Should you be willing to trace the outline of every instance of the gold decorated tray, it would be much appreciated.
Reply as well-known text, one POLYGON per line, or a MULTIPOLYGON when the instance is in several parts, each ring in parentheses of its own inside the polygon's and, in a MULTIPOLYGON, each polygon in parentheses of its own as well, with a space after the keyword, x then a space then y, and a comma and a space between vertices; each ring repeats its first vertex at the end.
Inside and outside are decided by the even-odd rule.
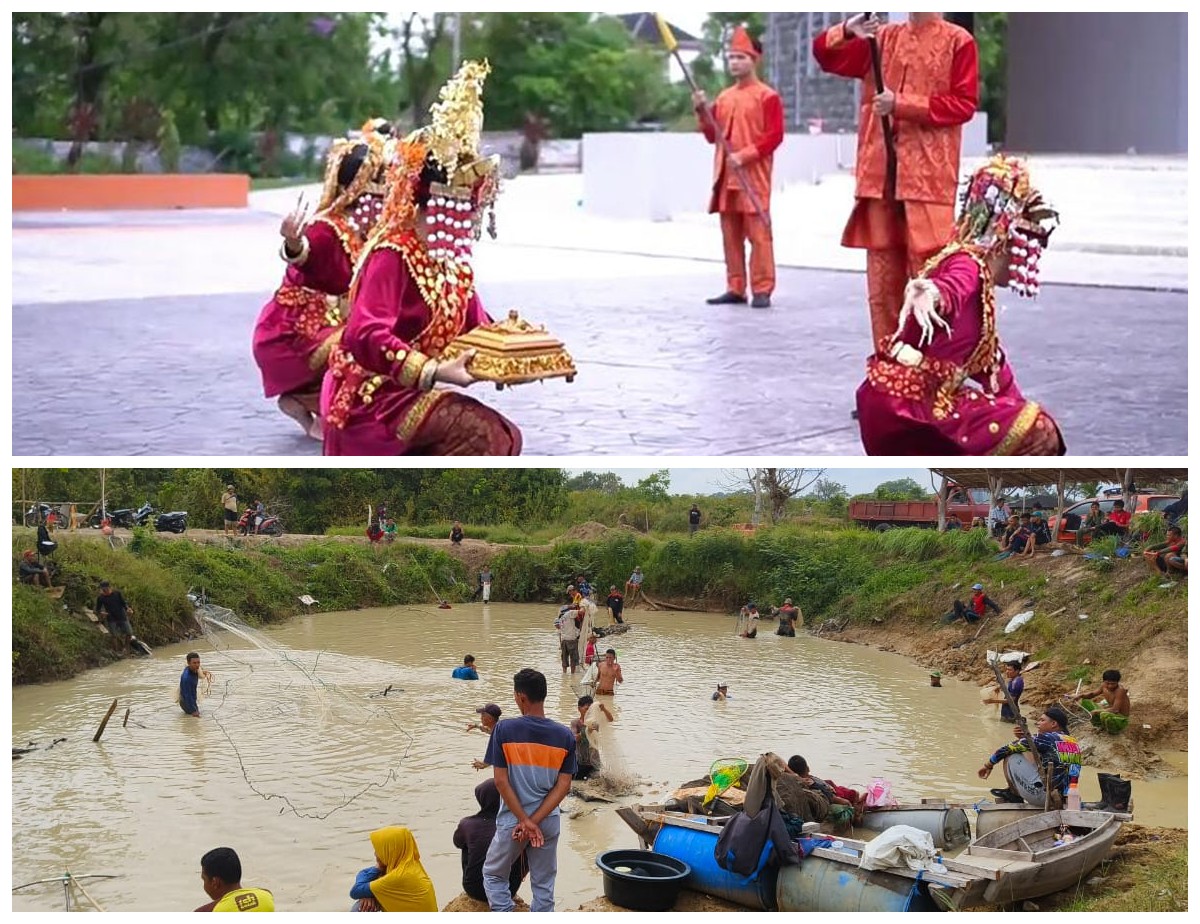
POLYGON ((561 377, 572 383, 578 372, 562 342, 548 333, 545 328, 522 320, 516 310, 511 310, 506 320, 478 327, 459 337, 447 346, 440 357, 450 361, 470 349, 477 351, 467 369, 478 380, 495 382, 497 388, 561 377))

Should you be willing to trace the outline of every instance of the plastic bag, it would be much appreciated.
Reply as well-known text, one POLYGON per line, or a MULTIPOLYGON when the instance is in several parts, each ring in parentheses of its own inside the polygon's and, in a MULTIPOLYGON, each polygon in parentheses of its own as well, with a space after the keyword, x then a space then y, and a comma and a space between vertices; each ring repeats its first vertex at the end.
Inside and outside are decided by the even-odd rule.
POLYGON ((1033 619, 1034 615, 1034 611, 1027 611, 1014 616, 1007 625, 1004 630, 1005 634, 1010 634, 1016 631, 1033 619))
POLYGON ((898 869, 922 870, 937 856, 931 833, 905 825, 898 825, 887 829, 866 845, 858 867, 865 870, 898 869))
POLYGON ((892 787, 890 782, 882 778, 874 778, 867 791, 866 807, 871 808, 896 806, 898 802, 892 797, 892 787))

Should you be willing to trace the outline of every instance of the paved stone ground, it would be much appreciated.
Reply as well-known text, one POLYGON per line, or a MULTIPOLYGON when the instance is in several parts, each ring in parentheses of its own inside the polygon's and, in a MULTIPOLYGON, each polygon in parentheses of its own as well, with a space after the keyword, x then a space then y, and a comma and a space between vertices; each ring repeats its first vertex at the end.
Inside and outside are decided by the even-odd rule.
MULTIPOLYGON (((481 287, 493 314, 518 305, 568 343, 581 371, 576 383, 551 382, 500 393, 482 384, 472 391, 522 426, 528 455, 801 455, 862 454, 856 426, 849 417, 868 341, 863 278, 855 273, 783 270, 775 309, 711 308, 701 302, 722 287, 719 267, 696 262, 694 272, 680 272, 676 261, 633 258, 593 255, 586 275, 536 282, 504 281, 481 287)), ((317 455, 320 450, 260 396, 258 375, 249 351, 251 329, 265 294, 196 295, 13 306, 13 452, 17 455, 317 455)), ((1057 415, 1074 455, 1187 455, 1187 294, 1048 286, 1037 305, 1008 298, 1000 329, 1024 390, 1057 415)))

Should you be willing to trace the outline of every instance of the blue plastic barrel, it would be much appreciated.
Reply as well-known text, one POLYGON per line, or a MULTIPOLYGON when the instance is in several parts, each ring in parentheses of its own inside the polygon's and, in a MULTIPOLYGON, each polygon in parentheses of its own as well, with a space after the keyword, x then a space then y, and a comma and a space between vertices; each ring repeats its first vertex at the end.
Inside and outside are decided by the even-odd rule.
POLYGON ((691 867, 691 873, 685 884, 688 889, 716 897, 755 910, 774 910, 778 869, 772 867, 764 869, 754 881, 721 868, 713 855, 719 833, 690 829, 667 824, 662 826, 653 845, 654 851, 685 862, 691 867))
POLYGON ((879 871, 866 871, 850 865, 814 856, 804 858, 800 866, 783 867, 778 876, 778 907, 780 911, 797 912, 924 912, 941 910, 915 880, 879 871))

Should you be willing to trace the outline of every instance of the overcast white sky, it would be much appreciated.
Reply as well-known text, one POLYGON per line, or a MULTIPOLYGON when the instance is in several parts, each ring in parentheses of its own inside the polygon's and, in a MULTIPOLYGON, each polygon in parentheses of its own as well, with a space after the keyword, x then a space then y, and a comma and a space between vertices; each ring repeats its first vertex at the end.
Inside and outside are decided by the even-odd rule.
MULTIPOLYGON (((873 468, 869 469, 828 469, 823 477, 845 485, 850 494, 868 493, 882 483, 908 477, 912 478, 923 487, 931 487, 929 470, 917 468, 905 469, 873 468)), ((733 470, 727 469, 701 469, 669 468, 672 494, 714 494, 724 491, 722 484, 733 470)), ((658 469, 615 469, 592 467, 593 472, 613 471, 627 484, 632 486, 658 469)), ((573 475, 589 469, 565 469, 573 475)))

